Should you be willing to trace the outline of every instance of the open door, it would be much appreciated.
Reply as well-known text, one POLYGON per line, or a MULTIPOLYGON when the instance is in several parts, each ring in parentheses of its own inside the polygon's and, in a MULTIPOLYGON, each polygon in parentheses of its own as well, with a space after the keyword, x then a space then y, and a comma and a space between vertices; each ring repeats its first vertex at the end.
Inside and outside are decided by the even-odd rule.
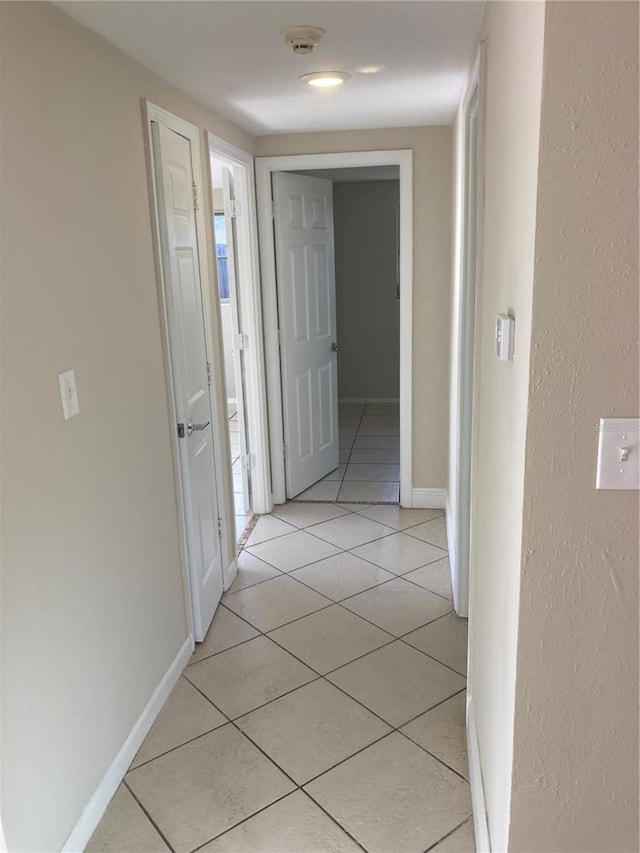
POLYGON ((178 421, 180 475, 184 512, 195 640, 203 641, 223 591, 221 533, 217 495, 206 343, 195 211, 191 141, 157 121, 152 121, 153 156, 157 191, 157 208, 160 237, 161 263, 167 313, 173 394, 178 421))
POLYGON ((339 459, 335 279, 332 183, 326 180, 286 173, 273 173, 274 222, 284 429, 286 496, 292 498, 335 469, 339 459))
POLYGON ((222 166, 224 210, 227 246, 228 272, 233 344, 232 348, 237 407, 238 431, 240 446, 243 504, 245 513, 252 513, 250 473, 251 469, 248 442, 246 416, 246 398, 244 352, 247 345, 247 336, 242 333, 237 277, 238 265, 236 219, 240 212, 239 202, 236 200, 232 170, 226 166, 222 166))

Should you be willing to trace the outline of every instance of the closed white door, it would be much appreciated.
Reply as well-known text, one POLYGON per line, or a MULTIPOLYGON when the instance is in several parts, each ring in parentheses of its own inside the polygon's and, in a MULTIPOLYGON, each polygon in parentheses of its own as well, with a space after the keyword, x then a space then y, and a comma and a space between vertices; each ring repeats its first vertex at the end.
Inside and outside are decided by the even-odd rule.
POLYGON ((337 380, 337 357, 332 186, 330 181, 285 173, 273 173, 273 186, 277 281, 284 426, 286 494, 291 499, 337 467, 339 454, 337 380))
POLYGON ((245 410, 246 398, 245 389, 244 358, 243 354, 249 337, 242 333, 241 312, 237 281, 238 269, 236 220, 241 213, 240 205, 236 198, 232 170, 226 166, 222 167, 225 226, 227 245, 227 258, 229 281, 229 290, 232 326, 233 354, 233 361, 236 395, 238 430, 242 473, 243 503, 245 513, 251 513, 249 452, 245 410))
POLYGON ((195 639, 200 642, 204 639, 223 591, 220 521, 218 510, 208 369, 195 214, 194 185, 190 140, 161 124, 152 121, 162 265, 168 320, 173 389, 178 423, 180 470, 186 532, 195 639))

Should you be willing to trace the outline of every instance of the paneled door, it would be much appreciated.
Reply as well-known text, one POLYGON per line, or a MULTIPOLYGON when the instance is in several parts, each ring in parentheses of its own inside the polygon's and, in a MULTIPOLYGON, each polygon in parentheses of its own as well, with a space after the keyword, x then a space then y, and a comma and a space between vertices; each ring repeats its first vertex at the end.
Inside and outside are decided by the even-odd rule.
POLYGON ((195 213, 196 204, 190 140, 160 123, 152 121, 152 132, 163 277, 167 312, 173 390, 178 423, 180 471, 186 532, 195 639, 200 642, 204 639, 223 591, 221 539, 217 497, 210 392, 195 213))
POLYGON ((337 467, 339 454, 337 380, 337 355, 332 185, 330 181, 281 172, 273 174, 274 221, 284 428, 286 497, 294 497, 337 467))

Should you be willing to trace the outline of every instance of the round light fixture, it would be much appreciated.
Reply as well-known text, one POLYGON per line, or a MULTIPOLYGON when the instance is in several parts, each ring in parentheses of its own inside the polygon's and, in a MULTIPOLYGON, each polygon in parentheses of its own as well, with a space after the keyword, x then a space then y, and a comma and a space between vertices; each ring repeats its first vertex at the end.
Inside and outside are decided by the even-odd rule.
POLYGON ((302 75, 300 79, 312 86, 320 88, 329 88, 339 86, 352 76, 346 72, 334 71, 320 71, 302 75))

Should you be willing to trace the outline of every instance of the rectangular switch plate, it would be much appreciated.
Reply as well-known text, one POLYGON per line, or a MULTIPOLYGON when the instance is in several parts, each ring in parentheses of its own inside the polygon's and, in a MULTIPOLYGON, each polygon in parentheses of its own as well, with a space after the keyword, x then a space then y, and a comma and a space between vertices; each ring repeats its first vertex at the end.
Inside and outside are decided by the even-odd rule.
POLYGON ((602 418, 599 423, 599 436, 596 481, 596 489, 619 490, 640 490, 640 418, 602 418))
POLYGON ((72 369, 58 375, 59 385, 63 411, 65 421, 80 413, 75 376, 75 371, 72 369))

